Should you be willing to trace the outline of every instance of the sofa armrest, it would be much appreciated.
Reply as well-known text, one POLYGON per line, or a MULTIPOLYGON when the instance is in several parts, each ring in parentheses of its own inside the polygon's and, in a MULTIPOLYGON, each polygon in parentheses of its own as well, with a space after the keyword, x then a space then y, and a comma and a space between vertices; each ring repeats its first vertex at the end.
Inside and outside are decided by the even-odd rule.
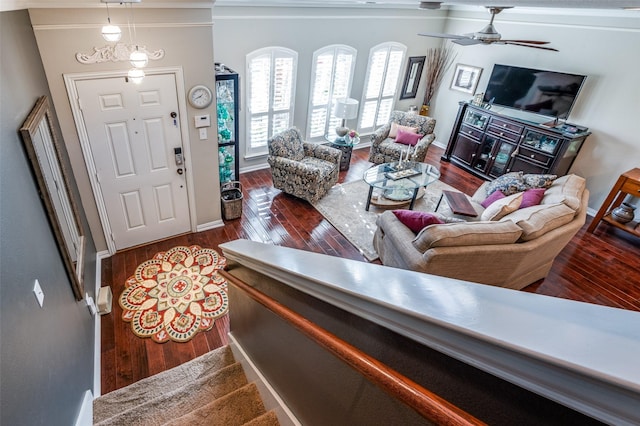
POLYGON ((435 134, 431 133, 421 138, 415 146, 415 150, 412 155, 412 160, 414 161, 423 162, 426 157, 427 152, 429 147, 435 140, 435 134))
POLYGON ((339 165, 342 153, 343 152, 338 149, 331 147, 327 145, 320 144, 307 142, 303 142, 303 145, 305 156, 309 157, 313 157, 327 161, 339 165))

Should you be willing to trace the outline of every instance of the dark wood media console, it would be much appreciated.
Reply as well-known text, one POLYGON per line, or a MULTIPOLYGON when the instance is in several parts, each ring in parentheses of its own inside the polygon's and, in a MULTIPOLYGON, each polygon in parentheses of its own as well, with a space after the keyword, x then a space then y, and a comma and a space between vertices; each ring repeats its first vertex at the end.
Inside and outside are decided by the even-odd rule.
POLYGON ((513 171, 522 171, 526 173, 555 174, 559 176, 567 174, 590 132, 571 134, 535 123, 496 112, 465 102, 461 102, 450 139, 442 160, 449 161, 481 178, 491 180, 503 174, 513 171))

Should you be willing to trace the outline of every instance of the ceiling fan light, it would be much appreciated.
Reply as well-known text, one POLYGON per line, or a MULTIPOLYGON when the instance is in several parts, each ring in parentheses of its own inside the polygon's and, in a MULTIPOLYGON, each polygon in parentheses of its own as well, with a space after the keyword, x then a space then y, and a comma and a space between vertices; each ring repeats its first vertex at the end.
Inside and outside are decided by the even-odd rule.
POLYGON ((136 50, 133 51, 130 55, 130 62, 133 67, 137 68, 141 68, 145 67, 148 63, 148 55, 144 52, 139 51, 136 45, 136 50))
POLYGON ((104 39, 109 42, 118 42, 121 38, 121 30, 119 26, 110 24, 103 26, 101 32, 104 39))
POLYGON ((128 71, 128 80, 136 84, 140 84, 144 78, 145 74, 143 70, 139 68, 133 68, 128 71))

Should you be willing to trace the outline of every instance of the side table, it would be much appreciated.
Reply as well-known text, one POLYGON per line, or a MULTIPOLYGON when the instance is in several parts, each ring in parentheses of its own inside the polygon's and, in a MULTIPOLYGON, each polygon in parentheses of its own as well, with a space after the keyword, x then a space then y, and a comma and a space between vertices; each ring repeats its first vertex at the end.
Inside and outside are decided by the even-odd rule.
POLYGON ((339 149, 342 153, 340 164, 340 171, 345 171, 349 169, 353 146, 359 143, 360 139, 359 137, 351 138, 347 136, 341 137, 334 135, 326 134, 325 139, 330 142, 330 146, 334 148, 339 149))
POLYGON ((619 222, 611 217, 611 211, 622 203, 627 194, 640 198, 640 168, 635 168, 622 174, 618 179, 588 228, 587 231, 592 233, 600 222, 602 220, 620 229, 640 237, 640 231, 639 222, 634 220, 625 224, 619 222))

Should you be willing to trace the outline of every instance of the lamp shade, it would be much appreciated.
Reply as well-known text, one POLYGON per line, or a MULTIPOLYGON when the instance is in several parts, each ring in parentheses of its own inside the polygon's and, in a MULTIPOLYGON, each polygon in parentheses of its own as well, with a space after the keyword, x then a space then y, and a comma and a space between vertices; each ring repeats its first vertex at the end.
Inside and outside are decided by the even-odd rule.
POLYGON ((357 100, 350 98, 343 99, 336 99, 334 106, 333 113, 335 117, 345 119, 352 119, 357 117, 358 107, 359 103, 357 100))

